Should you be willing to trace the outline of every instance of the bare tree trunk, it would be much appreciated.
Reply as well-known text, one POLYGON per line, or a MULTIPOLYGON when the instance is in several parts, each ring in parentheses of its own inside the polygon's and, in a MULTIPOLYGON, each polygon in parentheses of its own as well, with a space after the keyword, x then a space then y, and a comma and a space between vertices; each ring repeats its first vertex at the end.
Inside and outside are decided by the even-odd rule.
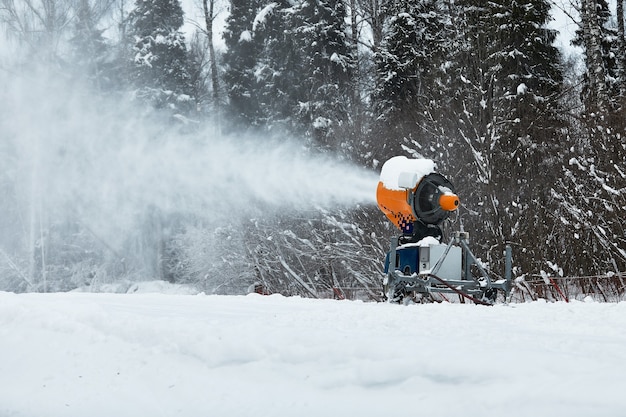
POLYGON ((37 193, 35 187, 37 176, 34 171, 31 174, 30 195, 29 218, 29 236, 28 247, 29 265, 28 274, 30 282, 35 283, 36 281, 36 232, 37 210, 36 197, 37 193))
POLYGON ((208 40, 208 45, 210 65, 210 74, 212 86, 212 94, 215 106, 219 109, 219 98, 220 100, 219 85, 216 57, 213 39, 213 30, 214 8, 215 0, 203 0, 203 7, 205 19, 207 40, 208 40))
POLYGON ((41 287, 43 292, 47 292, 47 284, 46 243, 44 233, 42 191, 40 184, 41 179, 35 162, 32 168, 30 180, 30 195, 29 218, 29 243, 28 241, 29 269, 28 274, 30 283, 37 283, 38 265, 37 255, 39 254, 40 258, 41 287))
POLYGON ((41 267, 43 290, 45 294, 47 291, 47 270, 46 247, 46 240, 44 236, 43 213, 43 209, 41 206, 41 198, 39 201, 40 204, 39 209, 39 229, 40 245, 41 267))
POLYGON ((626 37, 624 23, 624 0, 617 0, 616 5, 616 11, 618 31, 618 64, 620 80, 619 78, 620 106, 623 112, 626 104, 626 37))
POLYGON ((125 40, 126 36, 126 29, 125 4, 125 0, 120 0, 119 3, 119 9, 118 7, 119 15, 119 28, 120 34, 119 34, 121 41, 125 40))
POLYGON ((360 10, 362 10, 364 16, 364 20, 369 24, 372 32, 372 43, 371 48, 373 52, 376 52, 379 48, 383 38, 383 31, 384 17, 381 9, 382 7, 381 2, 386 0, 358 0, 360 4, 360 10))
POLYGON ((606 81, 606 72, 602 56, 601 43, 602 35, 600 26, 598 22, 597 7, 597 0, 582 0, 582 6, 580 10, 583 26, 583 39, 587 62, 586 65, 589 78, 589 91, 591 92, 590 103, 587 104, 593 107, 590 111, 605 114, 608 110, 609 99, 606 81))
POLYGON ((357 13, 358 9, 356 0, 350 0, 350 9, 352 45, 351 44, 355 64, 354 73, 352 77, 353 81, 352 91, 353 99, 352 105, 353 113, 353 119, 355 124, 354 129, 355 133, 360 136, 362 130, 361 99, 360 93, 363 82, 360 66, 361 64, 359 54, 359 38, 358 17, 357 13))

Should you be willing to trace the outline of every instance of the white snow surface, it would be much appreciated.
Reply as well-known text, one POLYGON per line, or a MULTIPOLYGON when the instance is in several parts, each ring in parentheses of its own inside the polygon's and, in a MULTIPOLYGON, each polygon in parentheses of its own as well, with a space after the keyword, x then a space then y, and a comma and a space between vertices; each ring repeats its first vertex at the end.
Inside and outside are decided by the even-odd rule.
POLYGON ((442 243, 436 238, 431 236, 427 236, 417 242, 413 243, 407 243, 400 246, 401 247, 428 247, 432 245, 438 245, 442 243))
POLYGON ((65 293, 53 294, 0 294, 0 416, 28 417, 193 416, 380 416, 384 415, 465 416, 615 416, 626 415, 626 303, 610 304, 575 302, 569 304, 538 302, 487 307, 465 304, 400 305, 253 295, 245 296, 219 296, 142 293, 128 294, 65 293))
POLYGON ((412 173, 417 174, 417 182, 427 175, 434 171, 435 165, 433 161, 429 159, 410 159, 404 156, 395 156, 386 161, 381 168, 380 181, 383 183, 384 187, 390 190, 398 190, 402 189, 398 184, 400 176, 405 173, 412 173))

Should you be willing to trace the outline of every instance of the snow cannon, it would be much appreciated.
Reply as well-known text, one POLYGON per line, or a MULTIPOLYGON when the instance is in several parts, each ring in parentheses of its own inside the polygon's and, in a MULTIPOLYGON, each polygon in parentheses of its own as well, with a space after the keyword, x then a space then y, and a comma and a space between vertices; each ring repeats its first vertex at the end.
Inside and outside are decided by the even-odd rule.
POLYGON ((426 236, 440 237, 441 233, 438 227, 452 212, 458 209, 460 203, 453 186, 446 178, 439 174, 434 172, 434 164, 432 160, 424 159, 409 159, 403 156, 397 156, 387 161, 382 168, 376 195, 379 208, 386 215, 389 220, 401 230, 404 236, 410 236, 414 239, 420 239, 426 236))
POLYGON ((505 279, 494 281, 483 265, 471 252, 468 241, 470 235, 463 231, 455 232, 448 244, 442 243, 443 234, 440 226, 451 214, 459 208, 460 202, 453 186, 444 176, 434 172, 434 161, 425 159, 409 159, 403 156, 396 156, 383 163, 376 194, 379 208, 393 224, 400 229, 402 235, 392 238, 390 248, 385 260, 383 286, 383 298, 391 302, 418 302, 447 300, 445 293, 457 294, 461 301, 468 299, 478 304, 494 304, 499 290, 503 291, 506 299, 510 290, 511 276, 511 248, 507 245, 505 279))

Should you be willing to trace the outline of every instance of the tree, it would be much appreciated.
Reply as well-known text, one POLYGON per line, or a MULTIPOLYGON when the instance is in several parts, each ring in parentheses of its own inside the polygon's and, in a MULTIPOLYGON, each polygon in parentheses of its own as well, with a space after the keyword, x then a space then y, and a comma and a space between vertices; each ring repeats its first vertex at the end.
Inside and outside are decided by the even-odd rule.
POLYGON ((193 91, 189 69, 189 63, 184 36, 180 30, 183 24, 183 13, 179 0, 136 0, 135 7, 129 16, 129 34, 134 40, 134 53, 130 75, 132 83, 137 89, 137 96, 151 103, 157 108, 167 108, 174 112, 188 113, 192 110, 193 98, 193 91))
POLYGON ((342 2, 336 0, 299 2, 293 5, 285 1, 271 2, 266 4, 238 0, 231 3, 231 15, 228 20, 225 38, 228 50, 225 56, 226 69, 224 79, 229 91, 229 106, 236 125, 274 131, 285 131, 309 137, 315 146, 330 149, 339 146, 332 141, 337 132, 348 131, 350 99, 353 95, 351 74, 354 64, 345 33, 346 12, 342 2))
POLYGON ((202 0, 203 24, 196 24, 197 29, 193 34, 189 43, 190 76, 194 89, 197 111, 203 113, 203 117, 211 117, 218 126, 221 120, 223 102, 222 97, 221 75, 218 68, 219 53, 215 50, 214 39, 217 32, 213 25, 218 13, 216 9, 216 0, 202 0))
POLYGON ((623 69, 624 61, 626 54, 620 47, 623 43, 623 33, 609 26, 611 14, 606 0, 586 0, 582 3, 581 14, 581 24, 574 43, 583 47, 586 69, 583 80, 582 101, 585 107, 584 117, 594 146, 598 164, 605 166, 623 160, 626 156, 626 142, 625 138, 626 126, 624 119, 626 109, 623 104, 623 93, 626 89, 626 74, 623 69))
POLYGON ((353 96, 352 91, 352 76, 355 64, 346 35, 346 10, 342 0, 314 0, 300 2, 292 16, 295 21, 290 25, 295 39, 300 63, 297 68, 301 76, 296 86, 298 106, 298 120, 306 135, 311 138, 318 147, 338 150, 339 143, 335 142, 337 133, 346 125, 350 125, 350 100, 353 96))
POLYGON ((298 104, 298 97, 295 91, 302 75, 298 67, 300 57, 298 53, 298 44, 290 32, 291 16, 295 9, 287 1, 271 2, 259 10, 254 19, 252 28, 254 37, 259 47, 259 57, 254 68, 256 88, 256 95, 259 107, 259 121, 268 132, 277 133, 293 133, 297 131, 296 115, 298 104))
POLYGON ((623 270, 626 266, 626 247, 624 222, 621 213, 626 202, 626 142, 624 134, 624 110, 623 105, 624 75, 620 61, 623 57, 623 51, 617 46, 623 43, 623 16, 618 17, 618 31, 613 30, 609 25, 611 15, 606 0, 583 0, 580 7, 581 23, 575 43, 582 46, 585 62, 581 100, 584 106, 581 116, 582 121, 571 134, 573 144, 565 160, 569 162, 564 166, 555 197, 560 203, 557 216, 563 224, 564 236, 568 243, 562 250, 567 260, 567 267, 574 269, 574 273, 589 274, 623 270))
MULTIPOLYGON (((245 238, 246 253, 245 260, 250 262, 255 275, 255 281, 271 292, 287 295, 299 295, 316 298, 344 297, 357 291, 359 296, 370 299, 378 299, 380 286, 378 280, 382 275, 383 248, 362 227, 344 222, 347 213, 340 211, 336 214, 324 213, 309 213, 305 219, 298 213, 287 213, 272 219, 255 219, 246 227, 245 238)), ((367 217, 369 215, 363 211, 359 215, 367 217)))
POLYGON ((217 61, 213 38, 214 34, 214 29, 213 24, 215 17, 215 0, 203 0, 203 9, 205 20, 207 40, 207 48, 209 52, 210 74, 212 89, 212 95, 215 105, 218 106, 220 99, 220 88, 218 78, 217 61))
POLYGON ((76 6, 76 16, 74 24, 73 36, 70 40, 71 51, 70 64, 78 69, 79 74, 88 78, 100 89, 111 88, 112 81, 111 77, 112 65, 108 63, 108 55, 110 52, 110 48, 103 35, 103 30, 98 29, 98 22, 109 10, 113 3, 112 0, 95 4, 91 4, 89 0, 80 0, 76 6))
POLYGON ((369 31, 371 31, 371 42, 369 45, 373 52, 378 52, 380 46, 384 38, 384 29, 386 17, 385 11, 392 2, 392 0, 357 0, 355 7, 351 8, 351 14, 356 16, 357 14, 360 15, 360 19, 368 26, 369 31))
POLYGON ((626 32, 625 25, 624 4, 624 0, 616 0, 616 7, 617 29, 617 62, 619 81, 619 89, 620 108, 623 112, 626 105, 626 32))
POLYGON ((550 5, 543 0, 477 2, 470 0, 460 2, 463 32, 467 40, 456 60, 464 94, 454 94, 458 101, 453 107, 457 113, 450 117, 460 121, 457 131, 465 144, 466 156, 461 161, 472 161, 469 165, 474 172, 463 169, 460 177, 471 181, 462 187, 477 190, 469 200, 470 208, 483 213, 483 218, 470 217, 471 225, 484 233, 483 250, 487 252, 492 265, 496 266, 506 241, 511 240, 522 247, 516 262, 524 273, 535 271, 551 249, 548 241, 558 238, 551 233, 551 187, 559 170, 560 158, 564 145, 560 140, 563 124, 557 102, 562 86, 561 59, 558 50, 552 45, 556 32, 545 27, 550 17, 550 5), (546 240, 540 245, 536 245, 537 235, 546 240))
POLYGON ((8 29, 7 33, 11 36, 16 37, 18 41, 28 46, 27 52, 31 60, 50 63, 59 61, 59 47, 73 16, 72 2, 67 0, 27 0, 23 1, 7 0, 0 0, 0 22, 4 23, 8 29))
POLYGON ((374 95, 375 112, 378 124, 375 134, 380 152, 396 154, 401 152, 400 145, 408 143, 419 148, 434 143, 433 124, 440 124, 439 110, 446 107, 448 78, 446 73, 447 57, 449 53, 447 38, 450 34, 449 18, 442 8, 442 2, 438 0, 417 0, 404 3, 392 3, 387 11, 389 32, 376 56, 377 89, 374 95))
POLYGON ((615 81, 617 81, 616 44, 616 31, 607 27, 610 13, 606 0, 582 0, 580 9, 581 21, 580 28, 577 32, 577 36, 573 41, 574 45, 582 46, 587 70, 584 77, 583 102, 587 108, 589 113, 605 113, 611 108, 611 97, 615 95, 615 81))
POLYGON ((626 192, 624 186, 626 179, 624 164, 616 164, 608 169, 603 169, 595 165, 592 150, 589 145, 578 145, 569 157, 568 164, 563 167, 563 173, 554 192, 555 198, 559 203, 555 216, 562 223, 561 246, 564 268, 568 274, 590 275, 624 271, 626 267, 626 228, 621 215, 622 209, 626 204, 626 192))
POLYGON ((253 37, 253 23, 260 6, 259 0, 230 0, 230 14, 226 22, 226 26, 223 34, 227 50, 224 56, 224 74, 223 78, 225 83, 228 97, 228 112, 235 130, 244 130, 250 128, 259 128, 260 110, 256 89, 255 67, 259 58, 260 47, 253 37))

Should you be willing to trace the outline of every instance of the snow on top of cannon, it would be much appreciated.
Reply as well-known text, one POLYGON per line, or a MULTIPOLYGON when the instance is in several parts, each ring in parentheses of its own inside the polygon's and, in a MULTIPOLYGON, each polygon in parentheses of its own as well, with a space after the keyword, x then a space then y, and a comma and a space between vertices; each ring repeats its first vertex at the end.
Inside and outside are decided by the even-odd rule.
POLYGON ((400 176, 405 173, 412 173, 417 175, 417 181, 434 171, 435 165, 433 161, 429 159, 410 159, 404 156, 397 156, 390 159, 384 163, 381 170, 380 179, 384 187, 390 190, 399 190, 403 188, 399 184, 400 176))

